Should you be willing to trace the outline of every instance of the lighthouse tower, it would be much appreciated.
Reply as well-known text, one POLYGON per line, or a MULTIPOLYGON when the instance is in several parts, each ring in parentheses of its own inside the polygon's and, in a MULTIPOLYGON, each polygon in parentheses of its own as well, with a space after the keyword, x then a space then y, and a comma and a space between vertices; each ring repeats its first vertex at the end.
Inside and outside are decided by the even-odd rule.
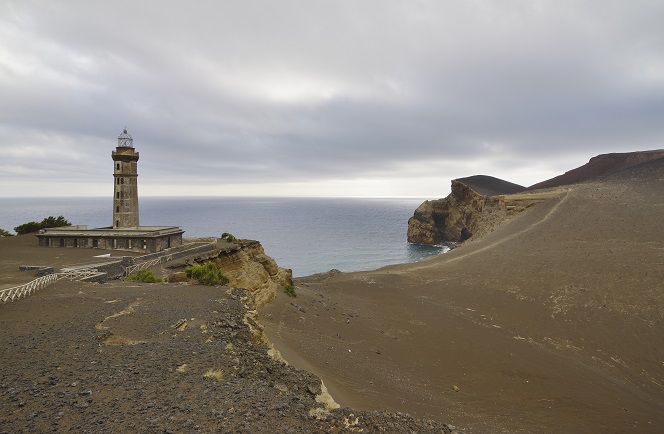
POLYGON ((138 192, 137 183, 137 162, 139 159, 139 154, 133 147, 133 140, 125 128, 123 132, 118 138, 118 145, 115 151, 112 152, 112 157, 114 164, 114 192, 113 215, 113 228, 122 228, 139 227, 139 221, 138 192))

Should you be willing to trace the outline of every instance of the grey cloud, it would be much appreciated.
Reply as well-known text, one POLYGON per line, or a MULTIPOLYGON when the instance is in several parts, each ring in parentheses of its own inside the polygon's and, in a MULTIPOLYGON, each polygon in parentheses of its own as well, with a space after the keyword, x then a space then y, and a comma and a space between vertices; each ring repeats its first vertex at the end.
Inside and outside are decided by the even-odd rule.
POLYGON ((404 166, 420 165, 422 174, 434 174, 440 161, 479 161, 488 172, 501 164, 536 165, 565 153, 589 157, 598 153, 662 147, 664 104, 664 34, 657 17, 664 16, 664 5, 652 1, 597 1, 497 2, 398 1, 364 2, 197 2, 192 5, 174 1, 116 2, 5 2, 0 8, 0 38, 7 42, 0 53, 0 149, 31 144, 34 154, 7 153, 0 172, 1 179, 48 179, 68 162, 56 162, 47 151, 56 143, 60 150, 72 149, 86 166, 72 178, 103 182, 114 138, 126 124, 136 141, 145 174, 155 180, 187 183, 270 182, 416 176, 404 166))

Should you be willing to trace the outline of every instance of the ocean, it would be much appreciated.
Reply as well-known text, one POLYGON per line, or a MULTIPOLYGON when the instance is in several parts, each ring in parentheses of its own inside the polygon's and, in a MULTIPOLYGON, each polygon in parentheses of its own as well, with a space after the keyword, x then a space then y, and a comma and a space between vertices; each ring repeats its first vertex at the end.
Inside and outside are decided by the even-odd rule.
MULTIPOLYGON (((263 198, 206 197, 184 198, 140 197, 140 225, 167 225, 180 226, 185 232, 184 237, 218 237, 226 231, 238 238, 254 239, 261 242, 266 253, 277 261, 279 266, 292 269, 295 278, 336 269, 346 272, 375 269, 387 265, 419 261, 428 256, 446 252, 449 248, 442 246, 413 245, 406 242, 407 222, 424 198, 263 198)), ((29 221, 39 221, 50 215, 62 215, 73 224, 87 225, 91 228, 110 226, 112 217, 112 198, 78 198, 0 198, 0 228, 13 232, 14 227, 29 221)))

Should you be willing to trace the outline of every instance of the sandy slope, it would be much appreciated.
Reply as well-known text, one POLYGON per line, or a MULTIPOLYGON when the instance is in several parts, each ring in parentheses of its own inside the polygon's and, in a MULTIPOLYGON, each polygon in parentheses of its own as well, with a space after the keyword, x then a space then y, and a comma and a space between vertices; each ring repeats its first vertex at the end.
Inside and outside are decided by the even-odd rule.
POLYGON ((306 277, 297 282, 298 299, 281 298, 260 312, 270 338, 291 363, 319 374, 339 403, 367 409, 385 408, 452 422, 471 432, 664 432, 664 160, 657 160, 599 181, 561 188, 558 195, 523 212, 483 238, 469 242, 450 253, 414 264, 391 267, 371 272, 306 277))

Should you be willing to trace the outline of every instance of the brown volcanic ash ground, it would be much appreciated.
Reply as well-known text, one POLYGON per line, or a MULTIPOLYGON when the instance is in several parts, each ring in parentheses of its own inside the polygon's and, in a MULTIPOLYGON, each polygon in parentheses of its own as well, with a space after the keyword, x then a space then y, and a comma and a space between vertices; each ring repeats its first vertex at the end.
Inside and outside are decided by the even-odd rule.
POLYGON ((664 160, 657 160, 600 181, 562 188, 557 197, 533 206, 479 240, 470 241, 452 252, 417 263, 384 268, 373 272, 311 276, 297 281, 297 299, 282 297, 260 312, 268 335, 289 362, 320 375, 337 401, 357 408, 399 410, 452 423, 470 432, 664 432, 664 175, 664 160))

